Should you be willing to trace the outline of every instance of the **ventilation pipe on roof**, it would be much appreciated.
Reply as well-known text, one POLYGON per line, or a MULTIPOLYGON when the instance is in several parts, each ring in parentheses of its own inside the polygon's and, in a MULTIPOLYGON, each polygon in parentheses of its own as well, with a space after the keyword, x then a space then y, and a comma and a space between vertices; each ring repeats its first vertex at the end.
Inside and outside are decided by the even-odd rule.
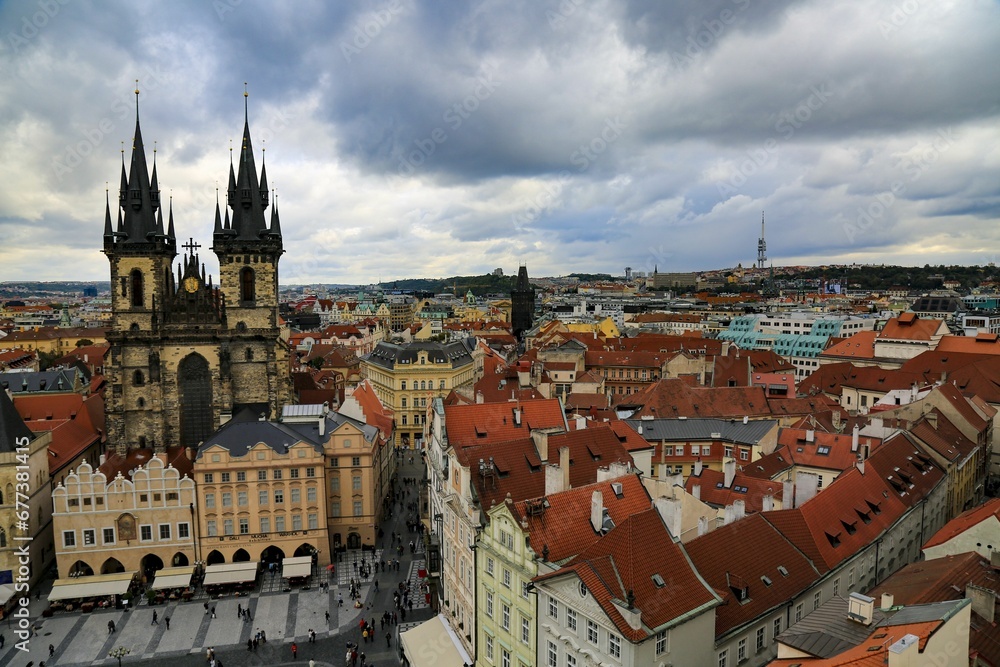
POLYGON ((911 667, 918 664, 919 656, 919 637, 913 634, 907 634, 889 647, 888 652, 888 667, 911 667))
POLYGON ((736 463, 735 459, 729 458, 724 463, 724 485, 726 489, 731 488, 734 481, 736 469, 736 463))
POLYGON ((851 448, 852 452, 857 452, 859 447, 859 432, 860 428, 858 424, 855 424, 852 434, 852 444, 851 448))
POLYGON ((774 507, 774 500, 773 495, 767 494, 762 497, 762 512, 768 512, 773 511, 774 507))
POLYGON ((805 503, 817 495, 819 487, 819 477, 817 474, 801 471, 796 472, 795 495, 795 506, 800 507, 805 503))
POLYGON ((797 507, 795 496, 795 484, 790 478, 783 481, 783 506, 787 509, 792 509, 797 507))
POLYGON ((698 518, 698 524, 697 528, 698 536, 702 536, 708 532, 708 521, 707 517, 703 516, 698 518))
POLYGON ((880 609, 884 611, 888 611, 893 607, 894 601, 894 596, 889 593, 883 593, 881 596, 881 600, 880 609))
POLYGON ((559 458, 559 468, 561 473, 563 490, 568 490, 571 488, 570 477, 570 450, 568 446, 566 447, 561 447, 558 452, 559 458))
POLYGON ((694 465, 694 475, 699 476, 702 474, 703 464, 699 456, 694 465))
POLYGON ((807 429, 805 435, 805 440, 807 443, 811 443, 815 441, 815 431, 812 429, 807 429))

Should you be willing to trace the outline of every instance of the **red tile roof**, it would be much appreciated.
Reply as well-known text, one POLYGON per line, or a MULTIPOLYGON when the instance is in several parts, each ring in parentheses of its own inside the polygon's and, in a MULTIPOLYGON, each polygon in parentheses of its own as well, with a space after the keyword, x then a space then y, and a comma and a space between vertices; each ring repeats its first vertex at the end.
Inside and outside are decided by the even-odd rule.
POLYGON ((542 399, 527 401, 445 406, 445 425, 449 444, 456 449, 469 446, 502 442, 529 437, 531 429, 567 428, 562 406, 558 399, 542 399), (520 410, 520 419, 516 417, 520 410))
MULTIPOLYGON (((893 642, 881 636, 886 634, 886 627, 873 627, 870 635, 880 635, 879 639, 870 638, 851 648, 831 658, 826 659, 807 657, 801 657, 773 660, 767 663, 768 667, 883 667, 889 663, 889 647, 908 633, 919 637, 918 650, 923 651, 929 638, 944 622, 940 620, 933 621, 895 625, 891 627, 893 642)), ((918 657, 916 664, 922 665, 929 664, 918 657)))
MULTIPOLYGON (((812 442, 808 441, 809 431, 805 429, 784 428, 779 431, 777 442, 783 458, 790 460, 791 464, 831 470, 842 471, 854 466, 857 460, 858 452, 853 450, 853 435, 832 433, 812 430, 812 442)), ((869 451, 873 451, 882 444, 882 439, 863 435, 859 440, 859 446, 865 444, 869 445, 869 451)))
POLYGON ((922 548, 927 548, 941 545, 990 517, 994 517, 1000 522, 1000 498, 993 498, 979 506, 965 511, 947 523, 924 544, 922 548))
POLYGON ((369 380, 365 378, 355 389, 352 395, 362 408, 366 423, 379 429, 381 436, 385 439, 391 438, 393 433, 393 412, 382 404, 369 380))
POLYGON ((104 407, 103 397, 99 395, 84 396, 77 393, 52 393, 54 394, 14 395, 14 405, 30 430, 35 433, 52 431, 52 440, 49 446, 49 472, 54 474, 70 463, 88 448, 97 443, 106 442, 104 407))
POLYGON ((823 351, 820 356, 827 358, 862 359, 869 360, 874 358, 875 349, 874 345, 878 332, 867 330, 858 332, 847 338, 832 344, 823 351))
MULTIPOLYGON (((120 474, 127 479, 131 479, 131 472, 140 466, 146 464, 154 455, 151 449, 141 449, 129 450, 125 456, 115 453, 109 453, 104 463, 98 468, 106 477, 110 481, 120 474)), ((170 447, 164 455, 166 463, 179 471, 181 477, 192 477, 193 461, 187 457, 187 450, 183 446, 170 447)))
POLYGON ((763 417, 771 414, 764 391, 761 387, 693 387, 683 380, 674 378, 660 380, 627 398, 627 404, 641 406, 632 418, 648 415, 655 417, 669 418, 681 416, 692 417, 740 417, 747 415, 754 417, 763 417))
POLYGON ((808 377, 799 384, 799 391, 807 394, 814 391, 834 396, 841 396, 844 387, 887 393, 892 390, 901 389, 908 389, 914 384, 922 386, 927 382, 923 374, 902 370, 881 368, 873 366, 855 366, 848 361, 821 366, 808 377))
POLYGON ((760 515, 753 515, 714 530, 687 543, 686 548, 697 570, 723 599, 723 604, 716 609, 715 634, 719 636, 762 616, 808 589, 821 575, 810 560, 760 515), (740 601, 741 588, 747 591, 745 599, 740 601), (738 549, 739 559, 733 558, 734 549, 738 549))
POLYGON ((906 312, 897 317, 890 318, 878 334, 877 341, 895 340, 916 341, 931 341, 936 334, 943 329, 946 334, 947 330, 942 319, 933 319, 921 318, 914 313, 906 312))
POLYGON ((628 516, 650 509, 651 498, 637 475, 632 474, 617 478, 578 487, 545 497, 548 504, 541 512, 532 510, 528 501, 520 501, 513 504, 512 511, 516 519, 527 523, 527 532, 532 550, 538 555, 548 554, 546 560, 552 563, 559 563, 578 554, 601 537, 600 533, 595 531, 590 521, 591 500, 594 491, 601 491, 603 504, 616 524, 623 523, 628 516), (620 499, 614 492, 611 486, 612 482, 620 483, 622 491, 620 499))
POLYGON ((936 351, 946 353, 967 353, 993 355, 1000 355, 1000 338, 995 334, 987 334, 981 333, 974 337, 947 335, 942 337, 935 349, 936 351))
POLYGON ((768 495, 780 502, 783 496, 783 484, 774 480, 751 477, 740 471, 736 472, 732 483, 729 487, 725 487, 725 472, 704 468, 700 475, 689 475, 685 481, 685 488, 690 493, 694 493, 694 487, 699 487, 699 496, 701 501, 717 508, 727 507, 738 501, 744 501, 746 513, 763 512, 763 498, 768 495))
MULTIPOLYGON (((532 437, 517 440, 466 447, 456 450, 457 461, 469 469, 482 507, 487 509, 509 497, 516 502, 545 495, 545 469, 532 437), (496 475, 480 475, 479 460, 486 462, 492 458, 496 469, 496 475)), ((598 468, 606 468, 612 463, 634 464, 632 458, 609 427, 603 424, 595 424, 585 429, 547 436, 547 462, 554 464, 559 463, 559 448, 568 447, 570 456, 570 486, 574 488, 596 482, 598 468)))
POLYGON ((642 641, 667 624, 683 616, 708 612, 719 604, 719 598, 695 570, 679 542, 674 542, 656 509, 649 509, 632 515, 590 546, 561 569, 534 579, 540 581, 573 575, 579 578, 623 636, 633 642, 642 641), (633 606, 640 613, 641 625, 638 630, 631 627, 622 614, 618 605, 625 605, 631 593, 634 597, 633 606), (653 575, 658 575, 665 583, 660 587, 654 582, 653 575))
POLYGON ((901 516, 909 504, 901 502, 896 494, 890 493, 884 480, 877 474, 863 474, 856 468, 850 468, 843 473, 828 487, 800 507, 765 513, 761 515, 810 558, 821 572, 825 573, 872 542, 901 516))

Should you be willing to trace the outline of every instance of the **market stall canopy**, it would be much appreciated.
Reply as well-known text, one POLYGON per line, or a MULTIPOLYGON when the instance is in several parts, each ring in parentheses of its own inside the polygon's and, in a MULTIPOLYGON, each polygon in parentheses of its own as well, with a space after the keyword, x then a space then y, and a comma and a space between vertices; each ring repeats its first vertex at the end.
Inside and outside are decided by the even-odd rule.
POLYGON ((195 570, 194 566, 185 566, 183 567, 164 568, 157 571, 151 589, 156 590, 179 588, 188 587, 195 570))
POLYGON ((473 662, 461 645, 459 640, 443 616, 439 615, 399 635, 405 657, 411 667, 462 667, 473 662))
POLYGON ((49 601, 98 597, 114 595, 121 595, 127 592, 137 572, 124 572, 56 580, 48 597, 49 601))
POLYGON ((282 577, 287 578, 297 578, 310 576, 312 567, 312 556, 302 556, 300 557, 287 557, 282 560, 282 577))
POLYGON ((257 575, 258 562, 238 562, 234 563, 210 565, 206 568, 206 572, 203 584, 204 586, 232 584, 255 580, 257 575))

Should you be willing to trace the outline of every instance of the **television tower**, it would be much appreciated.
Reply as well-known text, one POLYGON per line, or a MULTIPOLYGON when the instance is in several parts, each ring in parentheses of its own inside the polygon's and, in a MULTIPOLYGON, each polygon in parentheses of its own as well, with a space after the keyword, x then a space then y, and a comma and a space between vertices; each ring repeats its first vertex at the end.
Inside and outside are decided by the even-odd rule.
POLYGON ((761 234, 758 241, 757 258, 757 269, 764 269, 767 260, 766 253, 766 244, 764 230, 764 213, 762 210, 761 229, 761 234))

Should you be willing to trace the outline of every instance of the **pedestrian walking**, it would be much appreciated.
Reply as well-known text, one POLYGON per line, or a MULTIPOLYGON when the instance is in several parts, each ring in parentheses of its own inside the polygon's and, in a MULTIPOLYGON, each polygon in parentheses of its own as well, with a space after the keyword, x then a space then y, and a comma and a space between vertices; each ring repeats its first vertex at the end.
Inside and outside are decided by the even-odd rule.
POLYGON ((211 608, 211 618, 214 619, 217 617, 216 614, 216 608, 217 607, 213 606, 211 608))
POLYGON ((210 610, 209 609, 209 603, 207 602, 204 603, 205 614, 208 615, 210 610))
POLYGON ((365 667, 366 663, 366 654, 362 651, 360 654, 361 667, 365 667))
POLYGON ((293 659, 297 659, 297 644, 293 642, 291 646, 291 650, 293 659))
POLYGON ((166 616, 164 617, 165 627, 168 632, 170 628, 170 618, 166 616))
POLYGON ((385 636, 386 640, 386 643, 387 647, 391 647, 391 634, 390 632, 386 632, 385 636))
POLYGON ((158 626, 158 615, 156 611, 154 610, 152 618, 151 626, 153 624, 157 624, 158 626))
POLYGON ((49 648, 49 655, 50 659, 54 654, 55 650, 54 644, 50 644, 48 648, 49 648))
POLYGON ((109 634, 112 634, 116 632, 116 628, 115 624, 113 620, 110 620, 108 623, 109 634))
POLYGON ((247 650, 252 652, 253 648, 253 639, 248 639, 247 644, 247 650))
POLYGON ((330 619, 330 615, 329 611, 326 611, 325 614, 325 619, 328 625, 329 625, 330 619))

